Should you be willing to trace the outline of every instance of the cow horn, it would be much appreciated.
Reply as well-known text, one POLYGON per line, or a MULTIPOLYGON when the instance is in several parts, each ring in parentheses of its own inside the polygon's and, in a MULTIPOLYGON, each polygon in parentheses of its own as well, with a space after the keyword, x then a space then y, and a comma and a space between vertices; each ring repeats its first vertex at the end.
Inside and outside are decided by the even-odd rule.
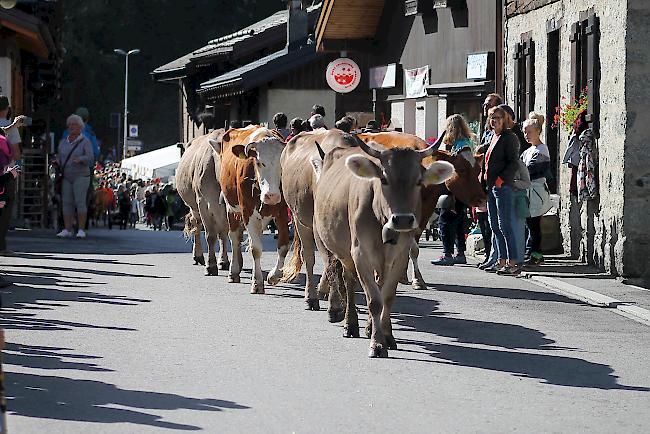
POLYGON ((249 153, 250 153, 251 150, 255 150, 255 145, 258 143, 254 142, 252 142, 245 145, 244 154, 247 156, 245 157, 250 157, 249 153))
POLYGON ((430 146, 425 149, 417 151, 420 156, 421 159, 431 156, 434 152, 438 150, 442 143, 445 137, 445 133, 443 133, 437 140, 434 144, 430 146))
POLYGON ((371 156, 380 159, 383 151, 377 148, 381 146, 375 142, 366 143, 362 140, 360 140, 359 143, 360 148, 367 154, 371 156))
POLYGON ((325 153, 320 144, 316 141, 315 140, 315 144, 320 157, 321 157, 321 160, 324 160, 325 157, 325 153))

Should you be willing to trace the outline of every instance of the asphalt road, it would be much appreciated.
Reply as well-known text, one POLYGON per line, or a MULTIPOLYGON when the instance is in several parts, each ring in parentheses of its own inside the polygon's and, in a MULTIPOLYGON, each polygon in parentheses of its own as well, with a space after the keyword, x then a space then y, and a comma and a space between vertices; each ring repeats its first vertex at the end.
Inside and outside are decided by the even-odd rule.
MULTIPOLYGON (((9 247, 24 254, 15 258, 0 258, 0 267, 16 285, 3 291, 2 325, 7 329, 8 347, 4 354, 10 430, 14 433, 158 433, 202 430, 208 433, 263 433, 604 432, 647 432, 650 421, 650 328, 620 316, 558 296, 520 279, 488 275, 470 266, 438 268, 425 264, 440 252, 430 246, 422 250, 422 269, 431 289, 417 292, 401 285, 392 321, 400 350, 390 352, 390 359, 367 359, 367 339, 343 339, 341 325, 327 323, 327 312, 305 312, 301 285, 267 288, 267 295, 249 295, 251 258, 246 257, 242 284, 227 284, 225 276, 204 277, 202 268, 193 266, 189 247, 178 233, 95 230, 87 241, 56 241, 50 233, 13 233, 9 247)), ((273 261, 272 239, 268 237, 264 261, 267 271, 273 261)), ((362 328, 365 324, 365 308, 359 295, 362 328)))

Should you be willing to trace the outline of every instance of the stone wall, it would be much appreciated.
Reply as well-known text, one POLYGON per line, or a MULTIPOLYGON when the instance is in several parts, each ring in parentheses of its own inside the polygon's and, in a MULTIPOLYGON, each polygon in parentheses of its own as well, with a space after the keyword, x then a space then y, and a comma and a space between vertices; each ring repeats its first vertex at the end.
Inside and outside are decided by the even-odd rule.
POLYGON ((624 274, 631 276, 637 276, 646 283, 650 283, 650 233, 648 215, 650 211, 650 111, 647 104, 650 99, 650 53, 648 49, 648 41, 650 41, 650 2, 646 0, 628 0, 626 45, 627 59, 626 95, 627 111, 627 134, 625 148, 625 200, 624 213, 626 237, 623 241, 624 255, 624 274))
MULTIPOLYGON (((572 203, 569 193, 570 172, 564 165, 561 169, 558 189, 561 196, 560 217, 565 252, 579 252, 582 258, 616 275, 624 274, 624 249, 627 243, 623 214, 624 210, 626 151, 626 79, 625 75, 627 2, 604 0, 559 0, 527 13, 514 16, 507 20, 505 25, 506 51, 506 99, 511 105, 514 100, 514 64, 513 53, 515 44, 520 41, 522 33, 531 32, 535 44, 535 110, 546 114, 547 72, 547 21, 554 19, 560 26, 560 89, 563 96, 569 97, 571 68, 570 63, 570 28, 572 23, 579 21, 579 13, 592 7, 600 20, 600 60, 601 68, 600 91, 600 136, 598 148, 599 199, 581 204, 572 203), (571 229, 579 231, 576 237, 572 237, 571 229)), ((567 147, 568 135, 563 133, 559 153, 561 159, 567 147)))

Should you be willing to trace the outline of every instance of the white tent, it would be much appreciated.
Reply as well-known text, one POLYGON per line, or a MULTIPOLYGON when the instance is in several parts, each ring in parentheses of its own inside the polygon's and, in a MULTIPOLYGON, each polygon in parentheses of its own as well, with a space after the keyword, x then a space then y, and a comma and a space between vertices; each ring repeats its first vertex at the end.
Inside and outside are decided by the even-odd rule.
POLYGON ((133 177, 133 179, 148 179, 161 178, 161 182, 169 182, 171 177, 173 177, 180 160, 180 149, 175 145, 171 145, 166 147, 131 157, 123 160, 121 164, 122 171, 133 177))

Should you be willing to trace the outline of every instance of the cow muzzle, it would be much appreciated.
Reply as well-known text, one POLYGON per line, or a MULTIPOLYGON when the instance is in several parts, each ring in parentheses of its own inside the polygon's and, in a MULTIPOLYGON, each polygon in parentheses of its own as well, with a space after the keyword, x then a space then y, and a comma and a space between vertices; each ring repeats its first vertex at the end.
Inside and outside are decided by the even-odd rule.
POLYGON ((408 232, 413 230, 418 227, 417 220, 414 214, 410 213, 406 213, 404 214, 392 214, 386 226, 387 228, 397 232, 408 232))
POLYGON ((274 193, 268 192, 264 194, 262 198, 262 202, 267 205, 277 205, 281 200, 281 194, 277 193, 274 193))

